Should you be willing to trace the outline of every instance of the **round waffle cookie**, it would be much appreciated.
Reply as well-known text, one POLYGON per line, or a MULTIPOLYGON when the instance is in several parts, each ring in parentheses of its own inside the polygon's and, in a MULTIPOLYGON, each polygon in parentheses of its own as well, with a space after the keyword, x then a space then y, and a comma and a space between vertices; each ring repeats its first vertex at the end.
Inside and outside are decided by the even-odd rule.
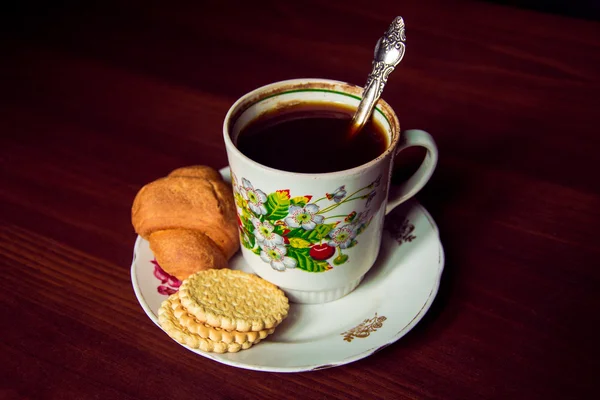
POLYGON ((240 332, 235 330, 231 331, 213 327, 205 323, 198 321, 181 303, 177 292, 170 297, 171 305, 174 314, 181 326, 185 327, 188 331, 201 337, 209 339, 216 342, 233 343, 237 343, 242 344, 248 342, 256 342, 265 338, 274 332, 275 328, 273 328, 257 331, 240 332))
POLYGON ((274 285, 259 277, 242 271, 226 269, 211 269, 193 274, 184 281, 179 290, 179 299, 184 308, 199 321, 215 327, 230 331, 246 332, 251 331, 256 332, 277 327, 287 315, 289 308, 288 299, 282 291, 274 285))
POLYGON ((160 325, 167 334, 176 341, 191 348, 198 349, 208 352, 223 353, 232 352, 232 353, 247 349, 261 340, 260 338, 252 342, 248 341, 241 343, 234 342, 230 343, 226 343, 221 341, 214 341, 210 339, 201 337, 191 332, 186 328, 180 324, 173 311, 172 297, 170 297, 162 303, 158 311, 158 317, 160 325))

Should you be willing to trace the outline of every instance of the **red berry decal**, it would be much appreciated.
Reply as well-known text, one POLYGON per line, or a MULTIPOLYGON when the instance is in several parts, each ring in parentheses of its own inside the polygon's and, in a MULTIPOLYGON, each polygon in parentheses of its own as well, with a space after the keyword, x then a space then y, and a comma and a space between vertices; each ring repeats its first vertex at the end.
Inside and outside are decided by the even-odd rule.
POLYGON ((310 248, 309 254, 313 259, 321 261, 329 258, 334 255, 335 251, 335 247, 330 246, 327 244, 316 244, 310 248))

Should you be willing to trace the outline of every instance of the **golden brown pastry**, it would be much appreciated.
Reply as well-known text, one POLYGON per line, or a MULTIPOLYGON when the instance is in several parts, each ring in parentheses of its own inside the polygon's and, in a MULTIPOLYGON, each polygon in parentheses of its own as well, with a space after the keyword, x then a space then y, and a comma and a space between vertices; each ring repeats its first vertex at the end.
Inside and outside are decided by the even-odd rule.
POLYGON ((149 240, 150 247, 158 262, 165 271, 181 280, 185 279, 192 274, 200 270, 225 268, 228 266, 227 259, 214 242, 200 231, 188 229, 168 229, 154 232, 150 235, 149 240))
POLYGON ((216 181, 202 178, 180 177, 167 177, 159 179, 144 186, 137 195, 133 205, 132 216, 133 224, 136 230, 142 237, 147 238, 154 231, 167 229, 180 228, 200 230, 214 241, 228 258, 238 250, 238 236, 233 195, 230 186, 222 180, 216 181))
POLYGON ((207 166, 195 165, 197 166, 188 166, 179 168, 172 171, 168 176, 171 177, 184 177, 203 178, 208 180, 217 181, 221 181, 222 178, 219 172, 212 168, 207 166))
POLYGON ((239 237, 235 207, 231 186, 222 180, 221 175, 212 168, 204 166, 192 166, 176 169, 167 176, 145 185, 137 194, 132 207, 132 223, 137 233, 149 241, 159 264, 169 273, 183 280, 192 273, 209 268, 221 268, 226 266, 226 261, 239 249, 239 237), (195 265, 201 261, 207 264, 195 265), (222 254, 222 258, 217 256, 218 252, 222 254), (190 229, 192 232, 182 232, 190 229))

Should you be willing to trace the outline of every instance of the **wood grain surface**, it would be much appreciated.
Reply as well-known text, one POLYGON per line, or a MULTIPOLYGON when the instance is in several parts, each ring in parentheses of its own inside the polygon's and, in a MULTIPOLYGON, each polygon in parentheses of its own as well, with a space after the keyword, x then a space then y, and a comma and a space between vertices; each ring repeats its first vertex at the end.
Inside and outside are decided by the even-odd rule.
POLYGON ((0 70, 0 290, 2 330, 0 345, 0 399, 300 398, 521 399, 590 399, 597 390, 600 361, 598 334, 600 302, 600 195, 599 162, 600 22, 477 1, 366 2, 333 0, 298 2, 132 2, 43 7, 20 4, 5 14, 0 70), (440 292, 430 312, 406 337, 372 356, 345 366, 316 372, 288 374, 254 372, 222 365, 191 353, 173 342, 146 317, 133 294, 129 272, 135 234, 130 223, 130 206, 138 188, 182 165, 203 164, 219 168, 227 165, 221 130, 226 111, 238 97, 261 85, 288 78, 321 77, 363 84, 369 71, 373 46, 396 14, 405 17, 408 38, 406 58, 391 77, 383 97, 397 110, 403 129, 418 128, 431 132, 440 148, 440 162, 433 179, 418 197, 439 224, 447 259, 440 292))

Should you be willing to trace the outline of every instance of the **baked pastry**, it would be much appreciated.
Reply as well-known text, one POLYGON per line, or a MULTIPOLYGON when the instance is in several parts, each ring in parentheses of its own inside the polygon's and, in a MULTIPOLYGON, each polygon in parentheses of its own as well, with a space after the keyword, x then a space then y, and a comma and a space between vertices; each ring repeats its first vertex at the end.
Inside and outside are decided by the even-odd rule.
POLYGON ((214 169, 204 166, 191 166, 177 169, 171 172, 167 177, 161 178, 144 186, 135 197, 132 208, 132 223, 136 232, 148 241, 157 261, 165 271, 181 280, 200 270, 226 267, 228 259, 236 253, 239 247, 239 236, 233 194, 230 185, 222 180, 221 175, 214 169))
POLYGON ((172 229, 160 230, 152 233, 149 238, 150 247, 159 265, 168 273, 182 280, 197 271, 207 269, 219 269, 228 267, 228 260, 220 249, 208 236, 197 230, 176 228, 178 229, 172 229))

